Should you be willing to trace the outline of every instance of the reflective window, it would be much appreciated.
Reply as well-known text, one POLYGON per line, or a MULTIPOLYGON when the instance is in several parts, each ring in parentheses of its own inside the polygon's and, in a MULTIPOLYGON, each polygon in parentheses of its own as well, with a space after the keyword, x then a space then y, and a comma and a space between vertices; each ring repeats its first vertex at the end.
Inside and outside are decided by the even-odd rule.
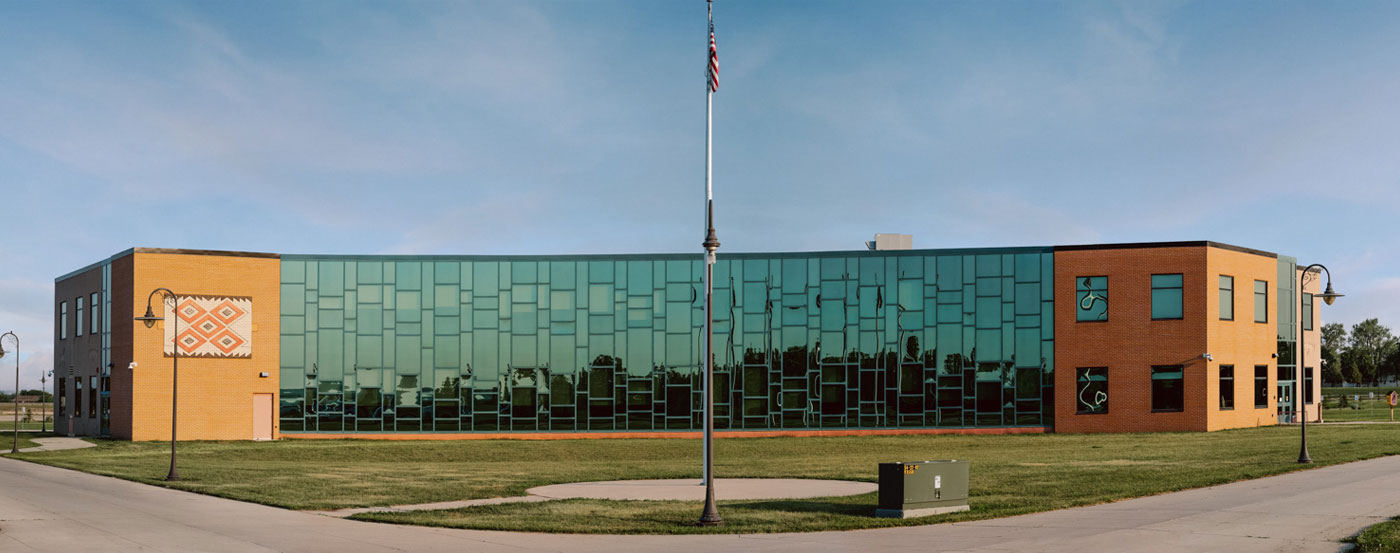
POLYGON ((67 380, 65 377, 59 377, 57 384, 57 399, 58 403, 57 412, 57 416, 67 416, 67 388, 66 384, 67 380))
POLYGON ((84 298, 81 296, 75 298, 75 336, 83 336, 84 310, 84 298))
POLYGON ((1076 277, 1077 288, 1076 292, 1077 310, 1077 321, 1106 321, 1108 313, 1108 285, 1106 276, 1076 277))
POLYGON ((1219 279, 1219 318, 1222 320, 1234 320, 1234 277, 1220 274, 1219 279))
POLYGON ((1077 396, 1076 407, 1076 414, 1102 414, 1108 412, 1109 388, 1107 367, 1076 368, 1077 396))
POLYGON ((60 305, 59 311, 60 315, 59 320, 59 330, 58 334, 60 339, 66 339, 68 335, 68 303, 64 300, 60 305))
POLYGON ((1309 293, 1304 293, 1302 296, 1302 324, 1304 330, 1313 330, 1314 321, 1313 310, 1313 304, 1314 295, 1309 293))
POLYGON ((1256 409, 1268 407, 1268 365, 1255 365, 1255 372, 1254 405, 1256 409))
POLYGON ((1220 365, 1219 370, 1219 408, 1222 410, 1233 410, 1235 393, 1234 386, 1234 365, 1220 365))
POLYGON ((1254 318, 1255 322, 1264 323, 1268 321, 1267 313, 1268 301, 1268 284, 1266 281, 1254 280, 1254 318))
POLYGON ((1151 407, 1153 412, 1169 412, 1182 411, 1184 407, 1183 372, 1183 366, 1178 365, 1170 366, 1155 366, 1151 368, 1151 407))
POLYGON ((89 325, 90 333, 97 334, 100 330, 98 305, 99 305, 98 293, 92 293, 89 301, 91 315, 89 325))
POLYGON ((1151 307, 1153 319, 1181 319, 1183 315, 1182 300, 1183 274, 1158 274, 1151 277, 1151 307))
MULTIPOLYGON (((285 432, 469 432, 700 429, 700 334, 703 316, 699 255, 603 257, 401 257, 283 256, 281 276, 281 429, 285 432)), ((714 270, 715 420, 720 429, 1023 426, 1051 426, 1053 351, 1053 252, 1043 247, 963 252, 853 252, 833 254, 735 254, 721 257, 714 270)))
POLYGON ((1314 403, 1313 380, 1313 367, 1304 367, 1304 392, 1305 404, 1310 405, 1314 403))

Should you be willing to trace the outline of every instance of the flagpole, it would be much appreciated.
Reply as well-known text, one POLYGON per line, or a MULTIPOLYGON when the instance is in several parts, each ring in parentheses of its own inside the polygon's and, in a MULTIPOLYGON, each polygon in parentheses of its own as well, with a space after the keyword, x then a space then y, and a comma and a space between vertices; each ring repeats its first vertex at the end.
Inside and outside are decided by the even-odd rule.
POLYGON ((709 42, 707 63, 706 126, 706 166, 705 175, 706 195, 705 212, 704 267, 702 275, 705 298, 702 354, 704 426, 703 453, 703 466, 705 490, 705 506, 698 525, 705 526, 723 525, 723 521, 717 510, 714 491, 713 460, 713 374, 714 370, 713 339, 713 271, 716 256, 715 252, 720 244, 717 238, 713 222, 712 173, 712 98, 717 86, 717 57, 713 27, 712 0, 707 0, 707 15, 709 30, 709 42))

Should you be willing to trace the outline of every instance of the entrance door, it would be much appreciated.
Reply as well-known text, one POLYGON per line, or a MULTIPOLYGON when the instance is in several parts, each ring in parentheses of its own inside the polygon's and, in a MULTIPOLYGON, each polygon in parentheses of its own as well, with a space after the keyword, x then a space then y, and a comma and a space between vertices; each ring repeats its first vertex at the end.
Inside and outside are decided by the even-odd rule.
POLYGON ((273 436, 273 394, 253 394, 253 440, 271 440, 273 436))
POLYGON ((1294 383, 1290 380, 1285 381, 1280 381, 1277 387, 1277 407, 1278 421, 1281 423, 1289 423, 1294 421, 1294 406, 1293 402, 1294 388, 1294 383))

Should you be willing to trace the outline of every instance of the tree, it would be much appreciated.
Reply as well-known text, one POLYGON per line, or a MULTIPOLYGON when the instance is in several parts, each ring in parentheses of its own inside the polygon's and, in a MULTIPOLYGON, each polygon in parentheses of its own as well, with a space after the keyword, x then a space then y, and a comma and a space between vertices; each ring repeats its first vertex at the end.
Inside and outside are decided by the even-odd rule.
POLYGON ((1335 383, 1345 382, 1343 367, 1341 365, 1341 351, 1346 347, 1346 329, 1341 323, 1327 323, 1321 329, 1321 348, 1322 370, 1324 381, 1335 383))
POLYGON ((1371 318, 1358 323, 1352 327, 1350 338, 1350 347, 1348 351, 1354 354, 1356 362, 1362 365, 1358 368, 1368 377, 1368 381, 1374 385, 1379 369, 1390 350, 1396 347, 1395 339, 1391 334, 1390 329, 1380 324, 1377 318, 1371 318))

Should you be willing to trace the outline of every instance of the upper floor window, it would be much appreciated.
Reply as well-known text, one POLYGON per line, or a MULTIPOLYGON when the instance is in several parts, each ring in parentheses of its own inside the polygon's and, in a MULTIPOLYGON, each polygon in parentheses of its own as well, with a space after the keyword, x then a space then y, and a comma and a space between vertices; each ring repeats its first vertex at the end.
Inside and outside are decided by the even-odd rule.
POLYGON ((68 321, 68 303, 64 301, 60 302, 59 333, 59 339, 62 340, 67 338, 68 321))
POLYGON ((1313 310, 1313 294, 1305 293, 1302 296, 1302 324, 1304 330, 1313 330, 1313 321, 1314 317, 1313 310))
POLYGON ((1268 281, 1254 280, 1254 318, 1255 322, 1264 323, 1268 322, 1267 312, 1268 310, 1268 281))
POLYGON ((75 336, 83 336, 84 309, 84 298, 81 296, 75 298, 75 336))
POLYGON ((1179 319, 1183 318, 1182 298, 1183 274, 1157 274, 1151 276, 1151 283, 1152 319, 1179 319))
POLYGON ((1108 305, 1107 290, 1107 276, 1102 276, 1076 277, 1077 289, 1076 295, 1077 307, 1077 321, 1106 321, 1108 305))
POLYGON ((1222 320, 1234 320, 1234 281, 1233 276, 1219 275, 1219 318, 1222 320))
POLYGON ((89 329, 91 334, 96 334, 100 331, 99 314, 98 306, 99 302, 98 293, 92 293, 90 297, 89 307, 91 312, 89 329))

